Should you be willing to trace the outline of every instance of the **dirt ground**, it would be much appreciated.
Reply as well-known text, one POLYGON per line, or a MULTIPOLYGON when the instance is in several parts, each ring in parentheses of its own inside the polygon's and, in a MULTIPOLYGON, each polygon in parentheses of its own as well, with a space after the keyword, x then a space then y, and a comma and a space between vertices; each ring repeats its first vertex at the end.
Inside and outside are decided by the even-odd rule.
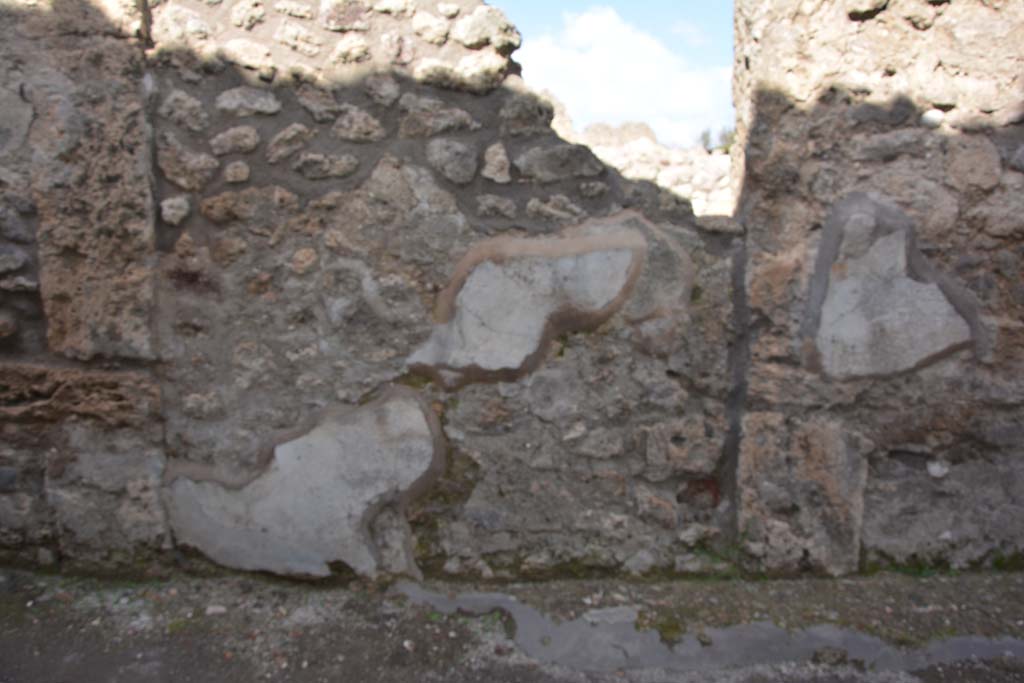
MULTIPOLYGON (((394 587, 360 582, 330 586, 287 582, 250 574, 199 578, 183 575, 151 581, 128 582, 0 570, 0 683, 52 683, 249 682, 263 680, 309 683, 384 681, 488 681, 773 683, 777 681, 962 683, 967 681, 1024 682, 1024 573, 943 575, 928 577, 887 574, 844 580, 631 582, 589 581, 480 586, 425 584, 436 595, 452 597, 480 590, 512 596, 558 626, 591 615, 625 615, 633 621, 624 632, 669 652, 687 647, 728 648, 729 628, 760 623, 798 644, 807 628, 825 626, 854 636, 866 635, 898 653, 919 651, 964 636, 979 636, 991 656, 971 658, 970 643, 954 660, 906 669, 866 665, 839 647, 821 648, 808 657, 782 662, 770 638, 751 646, 744 666, 701 670, 636 659, 619 669, 565 663, 529 654, 523 645, 530 636, 505 611, 447 612, 403 596, 394 587)), ((620 647, 596 626, 581 637, 604 640, 586 647, 620 647)))

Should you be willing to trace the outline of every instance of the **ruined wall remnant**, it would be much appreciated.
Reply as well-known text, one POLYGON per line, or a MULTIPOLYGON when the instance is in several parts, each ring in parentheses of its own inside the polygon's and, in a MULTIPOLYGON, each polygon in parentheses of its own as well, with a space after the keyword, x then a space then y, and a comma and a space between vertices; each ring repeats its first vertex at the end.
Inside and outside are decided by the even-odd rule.
POLYGON ((1024 368, 1024 225, 1020 218, 1024 174, 1014 159, 1024 148, 1024 5, 1008 2, 798 2, 737 1, 734 93, 739 115, 734 177, 742 186, 737 215, 747 230, 746 292, 750 321, 743 445, 740 454, 740 532, 746 550, 762 566, 791 569, 806 565, 847 572, 864 563, 937 562, 961 567, 1021 552, 1024 526, 1005 515, 1019 515, 1024 494, 1024 433, 1020 432, 1024 368), (773 462, 784 463, 785 478, 776 471, 749 492, 742 479, 773 462))
POLYGON ((737 91, 741 110, 738 220, 697 223, 686 197, 651 182, 626 179, 583 146, 553 132, 554 105, 525 86, 511 57, 521 39, 500 10, 473 0, 255 0, 71 3, 55 1, 0 4, 0 544, 5 558, 110 569, 204 559, 235 568, 322 577, 344 565, 366 576, 395 573, 511 578, 585 572, 719 572, 733 562, 759 571, 850 573, 873 561, 987 562, 1022 549, 1020 444, 1022 340, 1020 115, 1021 53, 994 21, 1022 25, 1018 7, 892 2, 870 17, 837 3, 738 3, 737 91), (924 90, 922 54, 948 79, 948 91, 924 90), (981 69, 980 35, 1003 51, 999 68, 981 69), (779 31, 785 23, 828 30, 779 31))

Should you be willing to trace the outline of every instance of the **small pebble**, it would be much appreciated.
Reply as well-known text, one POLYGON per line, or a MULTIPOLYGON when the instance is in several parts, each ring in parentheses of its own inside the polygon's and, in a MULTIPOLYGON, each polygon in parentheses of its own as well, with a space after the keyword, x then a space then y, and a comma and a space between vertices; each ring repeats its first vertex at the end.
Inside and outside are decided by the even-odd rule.
POLYGON ((220 605, 209 605, 205 611, 206 616, 211 616, 222 615, 227 613, 227 607, 220 605))
POLYGON ((404 640, 403 643, 403 648, 411 653, 415 650, 415 643, 410 640, 404 640))
POLYGON ((934 129, 941 126, 945 117, 945 113, 938 109, 932 109, 925 112, 921 117, 920 121, 923 126, 934 129))

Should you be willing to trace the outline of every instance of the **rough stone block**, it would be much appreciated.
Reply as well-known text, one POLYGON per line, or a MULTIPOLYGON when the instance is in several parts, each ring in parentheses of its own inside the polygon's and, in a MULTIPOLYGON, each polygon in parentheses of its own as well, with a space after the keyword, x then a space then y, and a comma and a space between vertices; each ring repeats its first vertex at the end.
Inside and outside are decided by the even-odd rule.
POLYGON ((838 420, 827 416, 817 416, 805 419, 788 418, 780 413, 755 413, 744 415, 737 478, 739 492, 738 525, 744 549, 761 569, 773 572, 792 573, 808 569, 839 576, 858 571, 867 467, 866 455, 872 445, 838 420))

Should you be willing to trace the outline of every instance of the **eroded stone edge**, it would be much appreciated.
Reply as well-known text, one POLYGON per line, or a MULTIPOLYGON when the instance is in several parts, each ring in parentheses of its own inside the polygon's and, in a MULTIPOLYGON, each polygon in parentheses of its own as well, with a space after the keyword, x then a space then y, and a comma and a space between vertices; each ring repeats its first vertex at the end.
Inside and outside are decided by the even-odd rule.
MULTIPOLYGON (((192 483, 212 483, 230 491, 241 490, 261 477, 268 471, 273 461, 277 447, 304 436, 331 415, 342 417, 358 411, 374 410, 395 399, 410 399, 418 405, 432 438, 432 460, 425 472, 404 490, 383 495, 367 507, 358 526, 366 545, 375 560, 379 558, 379 550, 370 530, 373 521, 385 506, 394 505, 400 517, 405 519, 407 506, 426 493, 445 472, 447 457, 447 446, 439 417, 423 397, 417 392, 404 386, 390 386, 371 402, 356 406, 321 410, 316 415, 305 420, 301 426, 279 433, 260 452, 260 467, 253 471, 237 475, 230 474, 215 466, 192 462, 172 457, 167 459, 164 469, 160 496, 167 515, 168 525, 176 547, 191 545, 177 539, 176 529, 178 525, 174 519, 171 488, 179 478, 192 483)), ((244 548, 249 545, 259 545, 264 539, 248 530, 219 525, 217 520, 202 516, 203 523, 218 525, 224 542, 220 547, 232 555, 230 548, 244 548)), ((294 548, 296 560, 294 566, 297 574, 315 577, 325 577, 331 574, 330 564, 336 560, 294 548), (308 567, 320 567, 310 572, 308 567)), ((205 555, 215 562, 245 570, 267 570, 261 566, 242 566, 239 562, 226 563, 206 550, 197 548, 205 555)), ((419 570, 410 554, 410 574, 419 579, 419 570)))
POLYGON ((826 219, 818 249, 813 272, 810 280, 806 306, 799 330, 801 353, 805 366, 826 375, 816 344, 821 322, 821 315, 829 291, 832 268, 838 259, 844 236, 844 226, 856 213, 863 213, 863 207, 869 203, 880 227, 880 236, 902 231, 907 235, 905 245, 908 277, 922 283, 935 284, 955 311, 967 324, 972 339, 962 344, 957 344, 922 359, 911 368, 893 373, 859 375, 851 377, 829 377, 839 381, 848 381, 892 377, 916 371, 962 349, 973 346, 975 358, 983 358, 990 350, 994 342, 989 332, 982 323, 977 299, 951 277, 936 269, 919 250, 913 220, 895 205, 887 203, 867 192, 854 192, 845 196, 834 204, 826 219))
POLYGON ((611 318, 628 300, 645 266, 648 246, 646 238, 638 229, 623 226, 608 234, 585 234, 588 229, 616 222, 640 221, 656 231, 649 221, 636 211, 624 211, 610 216, 595 218, 566 229, 557 237, 528 238, 501 236, 477 243, 457 262, 448 285, 439 293, 433 316, 434 325, 447 325, 455 317, 457 296, 475 268, 487 260, 499 264, 508 260, 525 257, 560 258, 605 251, 630 250, 632 256, 625 283, 617 296, 605 306, 595 311, 557 310, 547 318, 538 346, 517 369, 489 370, 473 366, 454 368, 443 365, 410 363, 410 371, 426 374, 446 388, 454 390, 475 382, 513 381, 537 369, 554 339, 567 332, 592 330, 611 318))

